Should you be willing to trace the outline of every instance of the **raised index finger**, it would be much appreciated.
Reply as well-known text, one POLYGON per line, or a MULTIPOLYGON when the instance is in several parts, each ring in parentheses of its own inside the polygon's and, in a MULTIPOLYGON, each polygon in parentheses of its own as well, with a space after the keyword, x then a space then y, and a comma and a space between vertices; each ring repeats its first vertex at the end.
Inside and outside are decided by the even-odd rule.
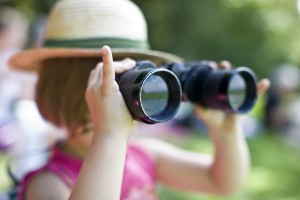
POLYGON ((104 91, 112 89, 110 87, 114 84, 115 78, 115 72, 113 64, 113 58, 111 50, 108 46, 104 46, 102 47, 102 51, 103 69, 103 87, 104 91))

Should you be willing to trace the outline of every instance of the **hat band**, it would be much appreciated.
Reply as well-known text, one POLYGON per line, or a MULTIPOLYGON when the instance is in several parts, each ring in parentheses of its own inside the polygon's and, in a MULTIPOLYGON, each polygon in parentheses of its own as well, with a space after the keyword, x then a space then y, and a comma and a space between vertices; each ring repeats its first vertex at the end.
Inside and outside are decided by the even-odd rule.
POLYGON ((54 39, 46 40, 43 45, 45 47, 55 48, 55 47, 76 48, 99 48, 105 45, 107 45, 111 47, 112 48, 130 48, 145 49, 149 49, 149 45, 147 41, 139 41, 120 38, 87 38, 89 39, 84 39, 64 40, 58 40, 54 39))

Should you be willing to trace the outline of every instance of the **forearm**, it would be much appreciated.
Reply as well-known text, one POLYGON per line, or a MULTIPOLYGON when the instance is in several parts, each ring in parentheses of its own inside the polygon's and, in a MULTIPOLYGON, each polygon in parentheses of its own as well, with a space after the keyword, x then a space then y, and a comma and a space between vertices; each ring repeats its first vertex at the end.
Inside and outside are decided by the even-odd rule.
POLYGON ((214 144, 215 150, 215 155, 213 163, 211 169, 212 177, 213 181, 218 193, 222 194, 226 194, 238 191, 240 189, 244 182, 248 173, 250 160, 249 155, 248 148, 241 127, 235 124, 231 129, 224 130, 210 129, 210 133, 214 144))
POLYGON ((83 165, 76 183, 71 193, 70 200, 81 199, 104 199, 119 200, 121 190, 124 166, 126 154, 127 141, 127 137, 123 134, 111 134, 108 136, 94 134, 92 142, 89 148, 83 165))

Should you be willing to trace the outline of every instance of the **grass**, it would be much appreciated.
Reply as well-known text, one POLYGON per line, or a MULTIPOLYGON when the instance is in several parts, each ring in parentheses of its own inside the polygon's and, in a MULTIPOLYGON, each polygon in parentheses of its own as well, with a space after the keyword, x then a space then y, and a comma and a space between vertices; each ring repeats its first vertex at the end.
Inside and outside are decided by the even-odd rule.
POLYGON ((7 173, 7 164, 8 158, 6 154, 0 152, 0 192, 4 190, 9 189, 9 188, 12 184, 12 182, 10 178, 7 173))

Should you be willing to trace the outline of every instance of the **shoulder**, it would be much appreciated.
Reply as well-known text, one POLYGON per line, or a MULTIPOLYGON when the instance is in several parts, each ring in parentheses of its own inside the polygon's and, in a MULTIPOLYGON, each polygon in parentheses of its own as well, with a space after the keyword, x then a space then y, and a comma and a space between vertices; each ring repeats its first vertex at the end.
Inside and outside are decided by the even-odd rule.
POLYGON ((62 180, 57 176, 54 174, 50 172, 42 172, 32 177, 28 183, 26 190, 24 193, 25 199, 36 200, 61 199, 68 199, 69 193, 70 195, 70 190, 63 180, 62 180))

